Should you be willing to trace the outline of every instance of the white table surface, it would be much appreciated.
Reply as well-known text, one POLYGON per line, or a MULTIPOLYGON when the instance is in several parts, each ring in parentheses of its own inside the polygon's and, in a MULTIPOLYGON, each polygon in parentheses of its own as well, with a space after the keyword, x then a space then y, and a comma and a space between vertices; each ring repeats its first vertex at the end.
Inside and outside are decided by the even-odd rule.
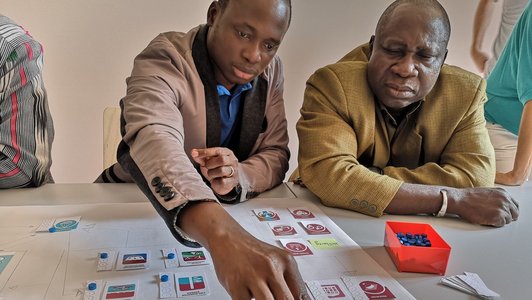
MULTIPOLYGON (((372 257, 375 261, 395 278, 414 296, 419 299, 474 299, 471 296, 437 284, 441 276, 431 274, 405 273, 398 272, 383 245, 384 225, 387 220, 424 223, 430 223, 452 248, 446 275, 456 275, 465 271, 478 273, 489 288, 501 294, 501 299, 532 299, 532 286, 529 282, 532 277, 532 243, 530 235, 532 231, 532 222, 530 215, 532 211, 532 181, 523 186, 506 188, 520 204, 520 219, 502 228, 494 228, 469 224, 457 219, 420 216, 385 216, 377 218, 346 210, 320 206, 325 213, 372 257)), ((50 184, 36 189, 0 190, 0 206, 27 205, 49 205, 72 204, 103 203, 146 202, 146 198, 134 184, 50 184)), ((291 198, 298 197, 319 205, 319 199, 306 189, 289 182, 259 196, 266 198, 291 198)))
MULTIPOLYGON (((430 216, 398 216, 386 215, 380 218, 375 218, 347 210, 326 207, 322 207, 323 211, 345 232, 356 242, 393 277, 399 281, 416 299, 476 299, 466 294, 438 284, 441 276, 431 274, 409 273, 398 272, 383 245, 385 221, 392 221, 429 223, 452 248, 445 276, 461 274, 465 271, 479 274, 488 287, 501 295, 501 299, 532 299, 532 181, 520 187, 505 187, 514 198, 520 202, 520 215, 519 220, 501 228, 495 228, 470 224, 455 218, 438 218, 430 216)), ((305 198, 318 204, 319 199, 308 190, 292 183, 285 183, 298 198, 305 198)))

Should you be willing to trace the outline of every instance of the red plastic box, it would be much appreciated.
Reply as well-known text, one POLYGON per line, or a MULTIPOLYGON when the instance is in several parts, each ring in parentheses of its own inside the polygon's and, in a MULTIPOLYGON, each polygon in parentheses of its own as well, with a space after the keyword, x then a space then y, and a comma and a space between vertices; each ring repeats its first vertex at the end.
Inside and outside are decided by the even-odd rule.
POLYGON ((438 234, 429 224, 419 223, 412 223, 387 221, 385 227, 385 232, 384 243, 385 247, 395 264, 398 271, 403 272, 432 273, 444 275, 446 270, 451 248, 438 234), (403 246, 400 242, 396 235, 399 232, 417 234, 425 233, 433 246, 429 247, 409 246, 403 246))

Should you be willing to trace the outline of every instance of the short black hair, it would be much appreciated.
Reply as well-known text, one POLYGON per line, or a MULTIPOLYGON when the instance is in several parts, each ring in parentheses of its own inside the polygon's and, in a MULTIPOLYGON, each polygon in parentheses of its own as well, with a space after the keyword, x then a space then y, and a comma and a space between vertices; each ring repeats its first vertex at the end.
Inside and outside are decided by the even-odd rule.
MULTIPOLYGON (((284 0, 282 1, 286 2, 289 8, 289 16, 288 25, 290 25, 292 16, 292 7, 291 0, 284 0)), ((229 0, 218 0, 219 5, 222 12, 224 11, 228 4, 229 0)))
POLYGON ((443 24, 445 32, 444 41, 446 47, 450 38, 451 31, 451 27, 448 15, 443 6, 436 0, 397 0, 388 6, 381 16, 377 24, 375 34, 379 35, 382 29, 388 22, 391 16, 397 7, 403 4, 412 4, 420 7, 427 10, 432 10, 437 18, 440 18, 443 24))

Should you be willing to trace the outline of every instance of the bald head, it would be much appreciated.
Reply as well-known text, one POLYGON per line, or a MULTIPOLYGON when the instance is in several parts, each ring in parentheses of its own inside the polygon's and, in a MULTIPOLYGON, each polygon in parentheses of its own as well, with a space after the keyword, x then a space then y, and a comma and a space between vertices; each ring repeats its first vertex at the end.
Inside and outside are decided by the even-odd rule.
MULTIPOLYGON (((286 6, 288 9, 288 17, 289 15, 288 21, 288 25, 290 25, 292 13, 292 9, 291 0, 278 0, 279 2, 283 2, 286 6)), ((223 11, 227 6, 230 1, 231 0, 218 0, 220 7, 223 13, 223 11)), ((237 0, 232 0, 235 1, 239 1, 237 0)), ((250 0, 246 0, 244 1, 248 1, 250 0)))
POLYGON ((429 17, 427 21, 430 22, 440 22, 442 27, 440 40, 444 43, 446 49, 450 36, 451 30, 450 22, 447 14, 444 8, 438 1, 434 0, 397 0, 390 4, 386 9, 381 16, 377 24, 375 35, 378 37, 382 30, 388 23, 393 16, 397 8, 406 5, 410 5, 414 6, 423 10, 427 13, 429 17))

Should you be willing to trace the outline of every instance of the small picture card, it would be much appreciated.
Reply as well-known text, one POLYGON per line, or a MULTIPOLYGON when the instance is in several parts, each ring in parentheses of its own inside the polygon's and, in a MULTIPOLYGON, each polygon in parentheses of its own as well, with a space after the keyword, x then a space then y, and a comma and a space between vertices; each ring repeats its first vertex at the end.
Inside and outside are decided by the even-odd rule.
POLYGON ((118 258, 116 270, 126 270, 141 269, 145 269, 149 267, 150 255, 149 251, 139 251, 135 252, 121 252, 118 258))
POLYGON ((53 226, 57 232, 62 231, 70 231, 76 229, 78 226, 81 216, 74 216, 76 217, 62 218, 56 219, 53 226))
POLYGON ((180 266, 202 265, 209 264, 208 255, 207 257, 206 250, 203 248, 197 248, 199 249, 189 250, 180 250, 179 253, 179 260, 180 266))
POLYGON ((311 211, 304 207, 298 207, 294 208, 288 208, 288 209, 293 217, 296 219, 308 219, 315 218, 314 214, 311 211))
POLYGON ((179 266, 179 260, 178 258, 176 249, 172 248, 164 248, 166 249, 162 249, 162 252, 165 265, 165 268, 178 268, 179 266))
POLYGON ((322 250, 331 249, 341 248, 341 246, 336 239, 332 238, 322 238, 320 239, 310 239, 308 240, 311 245, 313 248, 322 250))
POLYGON ((271 208, 266 208, 262 209, 254 209, 253 211, 259 220, 260 221, 271 221, 280 220, 278 213, 273 209, 271 208))
POLYGON ((315 235, 328 234, 332 233, 329 230, 321 221, 317 220, 312 220, 310 221, 301 221, 299 222, 305 230, 309 235, 315 235))
POLYGON ((205 273, 201 272, 189 272, 183 271, 174 274, 175 278, 175 282, 177 289, 177 297, 198 296, 205 296, 209 294, 208 282, 207 284, 205 273))
POLYGON ((136 297, 138 293, 139 285, 139 281, 134 282, 120 283, 112 283, 108 282, 105 287, 103 299, 111 299, 128 300, 132 300, 137 299, 136 297))
POLYGON ((161 299, 172 298, 176 298, 176 292, 175 287, 174 274, 170 273, 159 273, 159 298, 161 299))
POLYGON ((295 235, 298 233, 297 232, 293 226, 288 224, 276 222, 269 222, 268 224, 272 231, 275 236, 286 236, 295 235))
POLYGON ((101 299, 101 295, 103 288, 103 284, 102 280, 90 280, 92 281, 88 281, 85 285, 83 296, 83 300, 99 300, 101 299))
MULTIPOLYGON (((345 284, 352 295, 357 299, 366 296, 369 300, 376 299, 382 299, 387 300, 396 299, 396 297, 389 287, 387 285, 380 277, 376 276, 346 276, 341 278, 345 284)), ((402 295, 406 299, 408 299, 410 295, 402 295)), ((399 297, 402 299, 403 297, 399 297)))
POLYGON ((3 252, 5 253, 0 253, 0 274, 2 273, 7 266, 11 260, 15 255, 15 253, 11 252, 3 252))
POLYGON ((287 239, 283 238, 279 240, 283 247, 288 251, 294 256, 314 255, 310 248, 307 244, 303 239, 287 239))
POLYGON ((340 299, 353 299, 353 298, 344 284, 340 279, 334 279, 330 280, 321 280, 311 281, 305 282, 312 295, 316 300, 340 299))

